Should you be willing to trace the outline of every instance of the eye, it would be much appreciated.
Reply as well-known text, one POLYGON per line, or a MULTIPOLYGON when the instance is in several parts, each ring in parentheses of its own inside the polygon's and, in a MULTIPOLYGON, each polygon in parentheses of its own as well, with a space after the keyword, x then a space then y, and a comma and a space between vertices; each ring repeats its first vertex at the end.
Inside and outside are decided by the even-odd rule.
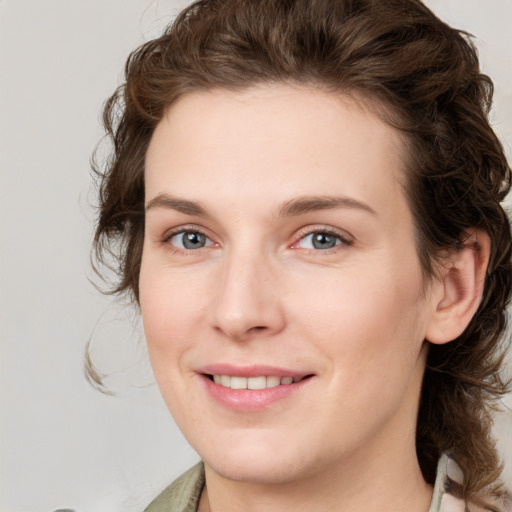
POLYGON ((188 231, 182 231, 174 234, 168 238, 168 241, 174 246, 179 249, 188 250, 201 249, 201 248, 213 245, 213 242, 205 235, 198 231, 194 231, 190 230, 188 231))
POLYGON ((314 231, 316 232, 311 232, 302 237, 294 246, 305 249, 322 250, 328 250, 340 245, 350 245, 350 242, 341 237, 339 234, 325 231, 314 231))

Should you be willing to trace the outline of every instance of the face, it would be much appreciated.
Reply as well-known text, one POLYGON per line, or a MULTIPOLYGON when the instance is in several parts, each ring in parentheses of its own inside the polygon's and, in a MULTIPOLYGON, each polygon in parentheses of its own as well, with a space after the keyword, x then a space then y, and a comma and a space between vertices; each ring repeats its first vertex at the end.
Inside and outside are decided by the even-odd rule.
POLYGON ((414 452, 414 426, 425 359, 424 337, 429 319, 425 286, 415 247, 413 221, 404 193, 402 141, 397 133, 353 99, 316 90, 281 85, 236 92, 217 90, 186 95, 173 105, 157 127, 148 150, 146 164, 146 228, 140 278, 140 304, 151 361, 160 390, 177 424, 211 470, 233 479, 257 482, 292 481, 406 445, 414 452))

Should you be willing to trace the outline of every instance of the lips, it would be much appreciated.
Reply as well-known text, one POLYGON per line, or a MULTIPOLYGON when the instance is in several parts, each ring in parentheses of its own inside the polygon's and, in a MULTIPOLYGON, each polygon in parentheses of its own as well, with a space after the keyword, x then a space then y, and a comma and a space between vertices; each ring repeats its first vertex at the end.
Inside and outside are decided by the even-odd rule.
POLYGON ((224 375, 234 377, 250 377, 271 376, 283 378, 284 377, 301 378, 314 373, 310 371, 296 370, 288 368, 268 365, 236 365, 224 363, 217 363, 215 364, 210 364, 196 368, 195 372, 212 376, 216 375, 220 376, 224 375))
POLYGON ((236 366, 224 364, 216 364, 203 367, 196 370, 199 375, 207 393, 214 401, 229 409, 240 411, 257 411, 264 410, 270 407, 276 402, 282 402, 299 393, 312 381, 313 373, 268 366, 236 366))

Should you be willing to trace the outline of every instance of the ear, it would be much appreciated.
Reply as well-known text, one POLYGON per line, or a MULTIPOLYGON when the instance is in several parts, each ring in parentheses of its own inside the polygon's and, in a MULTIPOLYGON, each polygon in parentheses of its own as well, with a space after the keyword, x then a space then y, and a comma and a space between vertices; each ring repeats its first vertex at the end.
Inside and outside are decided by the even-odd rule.
POLYGON ((478 309, 482 297, 490 251, 490 240, 488 234, 483 231, 474 229, 467 232, 467 237, 461 250, 450 254, 442 263, 441 278, 434 278, 431 286, 430 303, 431 309, 425 336, 427 341, 436 344, 448 343, 461 335, 478 309))

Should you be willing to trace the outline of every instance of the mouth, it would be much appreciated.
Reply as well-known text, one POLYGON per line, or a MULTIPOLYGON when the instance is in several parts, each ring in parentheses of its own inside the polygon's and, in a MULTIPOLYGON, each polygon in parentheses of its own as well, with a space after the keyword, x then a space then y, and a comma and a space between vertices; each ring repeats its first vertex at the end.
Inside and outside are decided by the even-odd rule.
POLYGON ((289 404, 296 403, 292 397, 302 395, 306 389, 310 389, 311 383, 315 380, 316 374, 295 369, 257 364, 253 365, 236 365, 220 363, 203 366, 195 371, 201 377, 207 395, 217 403, 225 408, 241 412, 257 412, 271 409, 274 403, 285 403, 290 400, 289 404))
POLYGON ((248 377, 240 376, 221 375, 213 374, 204 374, 211 381, 223 387, 235 390, 262 390, 270 388, 274 388, 280 386, 288 386, 292 384, 300 382, 313 376, 312 375, 298 376, 278 376, 274 375, 264 376, 266 375, 248 377))

